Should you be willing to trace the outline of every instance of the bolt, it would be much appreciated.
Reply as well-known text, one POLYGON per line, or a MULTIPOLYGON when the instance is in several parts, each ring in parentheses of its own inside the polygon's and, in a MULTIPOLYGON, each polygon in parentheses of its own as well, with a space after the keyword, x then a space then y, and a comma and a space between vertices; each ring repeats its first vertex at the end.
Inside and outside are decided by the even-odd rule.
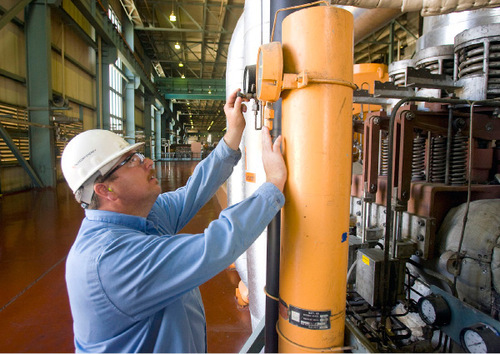
POLYGON ((357 200, 356 203, 357 205, 361 205, 361 200, 357 200))
POLYGON ((361 212, 359 211, 357 211, 356 214, 357 216, 361 216, 361 212))
POLYGON ((418 225, 422 227, 425 226, 425 220, 421 219, 419 220, 418 221, 418 225))
POLYGON ((415 117, 415 113, 413 112, 407 112, 405 116, 406 119, 410 121, 414 119, 415 117))
POLYGON ((407 199, 408 195, 408 193, 406 190, 402 192, 402 195, 403 199, 407 199))
POLYGON ((485 127, 486 131, 488 131, 488 132, 493 130, 493 125, 491 123, 487 123, 485 127))
POLYGON ((419 241, 423 241, 424 240, 424 236, 421 234, 420 233, 417 237, 418 242, 419 241))
POLYGON ((374 119, 373 117, 373 122, 375 125, 379 125, 380 123, 380 119, 379 117, 375 117, 374 119))
POLYGON ((420 257, 421 255, 422 257, 422 252, 420 250, 416 250, 418 251, 415 251, 415 255, 420 257))

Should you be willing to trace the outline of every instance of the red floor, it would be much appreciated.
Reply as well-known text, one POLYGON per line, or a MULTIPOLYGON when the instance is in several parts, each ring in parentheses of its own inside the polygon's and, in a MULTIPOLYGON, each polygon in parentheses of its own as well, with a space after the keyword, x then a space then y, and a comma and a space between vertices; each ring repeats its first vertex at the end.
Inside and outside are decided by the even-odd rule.
MULTIPOLYGON (((56 189, 33 190, 0 197, 0 352, 74 352, 71 315, 64 280, 64 272, 66 255, 74 239, 83 216, 83 211, 75 201, 66 183, 59 183, 56 189)), ((209 352, 238 352, 251 333, 251 323, 248 308, 242 309, 238 308, 234 293, 240 278, 235 271, 225 270, 201 287, 207 317, 208 347, 209 352)), ((158 165, 163 190, 171 190, 184 184, 194 168, 195 162, 165 162, 158 165)), ((200 232, 220 213, 220 207, 214 197, 182 231, 187 232, 200 232)))

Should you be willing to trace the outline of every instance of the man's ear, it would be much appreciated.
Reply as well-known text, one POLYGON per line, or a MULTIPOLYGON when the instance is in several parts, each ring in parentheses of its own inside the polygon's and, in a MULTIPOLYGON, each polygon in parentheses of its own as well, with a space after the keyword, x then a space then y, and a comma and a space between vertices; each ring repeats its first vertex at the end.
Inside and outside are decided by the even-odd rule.
POLYGON ((94 186, 94 191, 100 198, 110 200, 114 200, 116 199, 116 195, 110 187, 103 183, 96 183, 94 186))

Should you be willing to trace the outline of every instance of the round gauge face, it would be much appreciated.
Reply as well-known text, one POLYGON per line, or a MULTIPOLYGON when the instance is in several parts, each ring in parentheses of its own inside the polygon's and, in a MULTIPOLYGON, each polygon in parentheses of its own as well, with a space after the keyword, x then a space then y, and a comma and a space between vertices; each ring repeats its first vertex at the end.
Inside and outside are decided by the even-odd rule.
POLYGON ((436 321, 437 316, 435 307, 433 303, 429 300, 427 299, 423 299, 420 305, 421 312, 421 316, 422 316, 424 321, 428 324, 434 324, 436 321))
POLYGON ((486 343, 482 337, 475 331, 471 329, 467 329, 463 334, 463 343, 467 350, 471 353, 486 353, 487 351, 487 347, 486 343))

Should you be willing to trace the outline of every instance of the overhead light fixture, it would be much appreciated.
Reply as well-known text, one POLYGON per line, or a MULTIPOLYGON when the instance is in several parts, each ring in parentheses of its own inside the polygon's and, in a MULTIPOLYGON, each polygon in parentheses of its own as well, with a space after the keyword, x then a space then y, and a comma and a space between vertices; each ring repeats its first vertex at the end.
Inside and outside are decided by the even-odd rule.
POLYGON ((173 10, 172 11, 169 17, 169 18, 171 22, 176 22, 176 16, 173 10))
POLYGON ((185 65, 181 62, 179 62, 178 66, 181 67, 183 67, 185 65))
POLYGON ((183 73, 181 76, 181 79, 185 79, 185 75, 183 73))
POLYGON ((209 88, 208 94, 212 94, 211 90, 209 88))
POLYGON ((180 49, 180 45, 177 41, 175 45, 174 44, 175 49, 178 49, 176 50, 180 49))

